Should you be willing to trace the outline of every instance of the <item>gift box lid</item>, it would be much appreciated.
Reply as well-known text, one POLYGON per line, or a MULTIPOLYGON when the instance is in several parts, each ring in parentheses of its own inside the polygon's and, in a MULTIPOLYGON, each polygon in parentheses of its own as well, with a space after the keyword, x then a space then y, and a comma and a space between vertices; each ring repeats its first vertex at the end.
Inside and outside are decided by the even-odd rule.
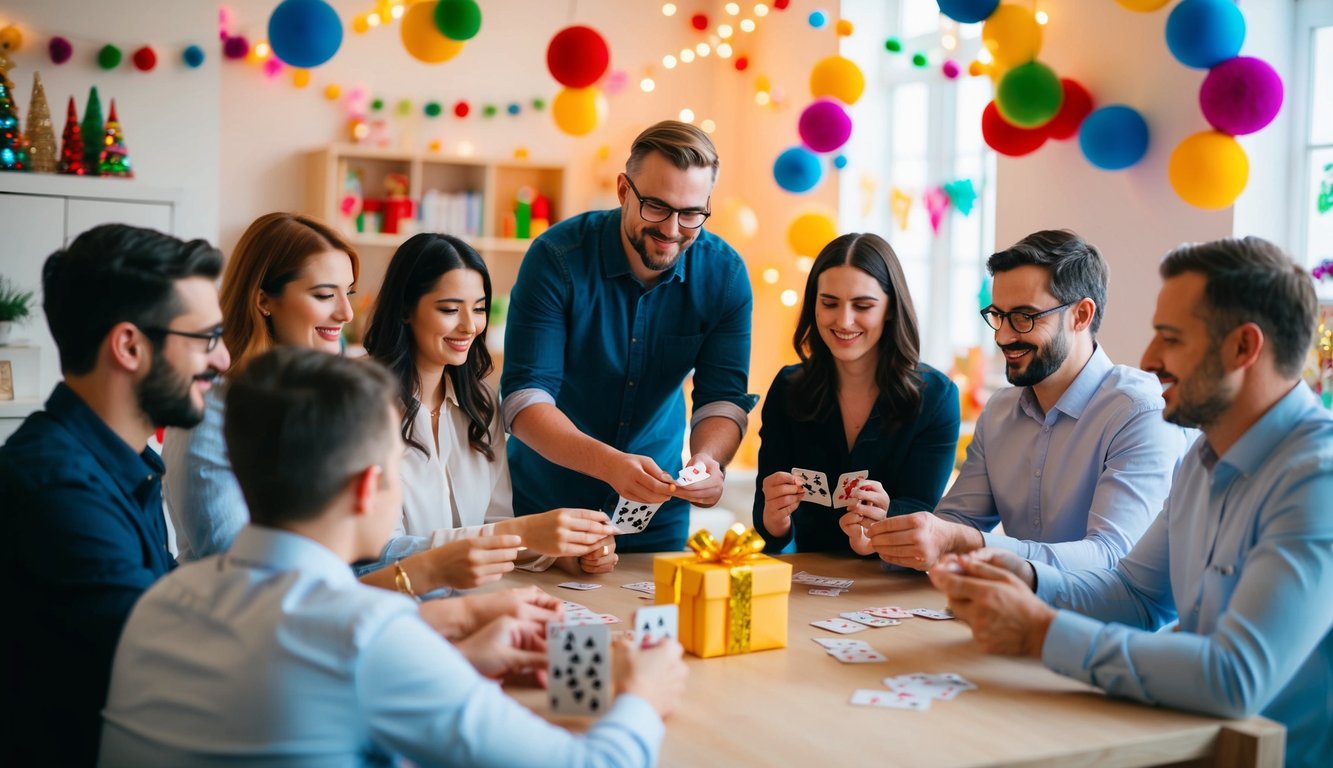
MULTIPOLYGON (((730 592, 730 573, 733 566, 710 562, 697 562, 695 555, 673 555, 656 557, 654 564, 655 581, 669 583, 677 566, 681 567, 681 593, 708 599, 727 598, 730 592)), ((752 594, 758 595, 790 592, 792 565, 764 555, 754 555, 738 565, 751 568, 752 578, 752 594)))

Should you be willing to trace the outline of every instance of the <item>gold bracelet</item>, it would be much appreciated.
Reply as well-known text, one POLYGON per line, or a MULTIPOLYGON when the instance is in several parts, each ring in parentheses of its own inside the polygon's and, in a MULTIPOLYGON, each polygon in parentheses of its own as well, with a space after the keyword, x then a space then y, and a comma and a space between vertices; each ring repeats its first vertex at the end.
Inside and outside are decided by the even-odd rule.
POLYGON ((413 589, 410 577, 399 561, 395 561, 394 565, 395 571, 395 583, 398 591, 420 602, 420 598, 413 589))

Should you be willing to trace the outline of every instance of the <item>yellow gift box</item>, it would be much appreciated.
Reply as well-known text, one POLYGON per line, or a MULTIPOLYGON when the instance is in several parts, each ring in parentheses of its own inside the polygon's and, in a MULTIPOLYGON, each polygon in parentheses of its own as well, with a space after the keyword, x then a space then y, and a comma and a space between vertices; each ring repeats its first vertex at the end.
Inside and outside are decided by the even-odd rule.
POLYGON ((737 523, 720 544, 705 530, 697 532, 688 540, 694 555, 662 555, 654 559, 654 576, 657 604, 679 603, 679 638, 686 651, 703 658, 787 647, 788 607, 792 568, 790 564, 762 555, 763 541, 753 529, 747 530, 737 523))

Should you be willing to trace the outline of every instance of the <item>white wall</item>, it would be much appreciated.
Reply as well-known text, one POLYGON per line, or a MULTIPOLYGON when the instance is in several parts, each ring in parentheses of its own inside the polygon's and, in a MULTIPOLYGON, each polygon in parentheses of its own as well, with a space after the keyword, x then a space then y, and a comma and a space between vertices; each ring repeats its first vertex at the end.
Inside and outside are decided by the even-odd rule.
POLYGON ((11 71, 23 119, 26 125, 34 70, 41 73, 59 145, 69 95, 73 95, 82 119, 90 86, 97 85, 105 118, 114 97, 138 185, 181 190, 182 199, 176 235, 217 240, 220 114, 217 96, 220 64, 216 41, 216 6, 211 3, 175 0, 137 0, 133 3, 96 3, 83 0, 6 0, 0 7, 0 26, 16 22, 26 34, 24 46, 11 56, 17 66, 11 71), (51 62, 45 45, 53 34, 68 37, 74 45, 74 59, 59 67, 51 62), (127 61, 114 71, 103 71, 94 63, 98 48, 110 42, 122 49, 127 61), (143 44, 152 44, 158 53, 158 67, 149 73, 140 72, 127 62, 131 53, 143 44), (209 54, 203 66, 192 70, 180 64, 180 52, 189 44, 200 44, 209 54))
MULTIPOLYGON (((1173 193, 1166 176, 1170 153, 1183 138, 1209 127, 1198 107, 1198 90, 1207 71, 1187 68, 1173 58, 1166 46, 1164 28, 1170 6, 1156 13, 1133 13, 1112 2, 1089 3, 1084 0, 1045 0, 1043 6, 1050 16, 1040 57, 1062 76, 1077 79, 1092 92, 1098 106, 1124 102, 1141 112, 1150 126, 1150 147, 1143 161, 1118 173, 1099 170, 1084 160, 1075 140, 1050 143, 1024 158, 1000 158, 998 169, 996 246, 1002 249, 1035 229, 1073 228, 1100 248, 1110 264, 1111 276, 1107 312, 1099 338, 1114 361, 1136 365, 1151 334, 1150 322, 1158 286, 1157 266, 1163 254, 1182 242, 1208 240, 1239 234, 1257 234, 1286 243, 1287 155, 1290 126, 1285 105, 1281 117, 1260 134, 1240 140, 1250 158, 1251 181, 1234 208, 1207 212, 1186 204, 1173 193)), ((1241 54, 1265 57, 1290 85, 1289 36, 1292 0, 1243 4, 1249 33, 1241 54)))

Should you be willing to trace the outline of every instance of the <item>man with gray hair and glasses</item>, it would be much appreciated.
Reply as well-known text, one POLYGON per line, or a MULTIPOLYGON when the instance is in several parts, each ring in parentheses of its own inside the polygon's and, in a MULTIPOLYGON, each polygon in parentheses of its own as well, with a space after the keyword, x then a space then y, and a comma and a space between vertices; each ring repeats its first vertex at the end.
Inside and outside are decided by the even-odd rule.
POLYGON ((866 526, 844 519, 853 549, 866 554, 874 552, 891 565, 928 571, 944 554, 969 552, 985 546, 1003 548, 1029 559, 1066 569, 1113 566, 1140 538, 1160 509, 1186 445, 1185 432, 1160 418, 1164 405, 1161 385, 1151 376, 1131 366, 1114 365, 1096 341, 1106 302, 1108 267, 1097 249, 1073 232, 1051 230, 1032 234, 988 260, 994 303, 981 312, 1003 354, 1010 388, 995 392, 980 416, 958 478, 934 510, 887 518, 866 526), (1002 522, 1003 535, 993 531, 1002 522))

